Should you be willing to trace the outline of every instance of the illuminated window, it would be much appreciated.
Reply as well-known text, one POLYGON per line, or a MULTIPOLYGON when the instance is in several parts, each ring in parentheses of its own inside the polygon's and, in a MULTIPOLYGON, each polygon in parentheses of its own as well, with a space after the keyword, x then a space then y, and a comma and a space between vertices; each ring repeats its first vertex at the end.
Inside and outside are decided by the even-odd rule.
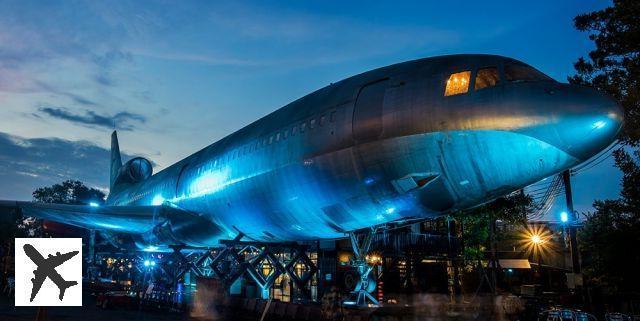
POLYGON ((280 140, 280 137, 281 135, 279 131, 276 135, 275 142, 276 140, 276 142, 280 140))
POLYGON ((292 129, 291 136, 295 136, 297 130, 297 126, 294 126, 292 129))
POLYGON ((303 133, 305 131, 306 127, 306 122, 304 123, 302 123, 300 128, 300 132, 303 133))
POLYGON ((319 122, 319 126, 323 126, 326 121, 326 116, 324 115, 323 114, 320 118, 319 122))
POLYGON ((490 68, 483 68, 478 70, 477 74, 475 79, 474 90, 477 90, 489 87, 495 86, 499 80, 499 75, 498 71, 496 67, 492 67, 490 68))
POLYGON ((310 129, 314 129, 315 128, 316 120, 317 119, 312 119, 310 122, 310 129))
POLYGON ((464 71, 462 72, 451 74, 446 83, 445 94, 443 95, 448 96, 467 93, 468 92, 469 82, 471 71, 464 71))

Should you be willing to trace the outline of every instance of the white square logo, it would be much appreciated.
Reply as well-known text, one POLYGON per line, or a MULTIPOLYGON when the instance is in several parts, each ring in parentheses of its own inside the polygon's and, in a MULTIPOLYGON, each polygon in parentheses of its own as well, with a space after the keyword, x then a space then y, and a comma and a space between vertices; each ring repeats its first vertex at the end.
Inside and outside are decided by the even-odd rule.
POLYGON ((15 238, 15 306, 82 306, 82 238, 15 238))

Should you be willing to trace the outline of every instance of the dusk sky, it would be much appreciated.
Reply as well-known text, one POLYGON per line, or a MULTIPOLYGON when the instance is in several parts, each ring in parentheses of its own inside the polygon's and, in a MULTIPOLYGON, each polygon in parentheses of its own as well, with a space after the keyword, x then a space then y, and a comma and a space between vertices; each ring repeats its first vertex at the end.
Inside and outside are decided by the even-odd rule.
MULTIPOLYGON (((488 53, 508 56, 525 61, 563 83, 573 72, 573 62, 593 47, 586 34, 573 28, 573 16, 609 6, 609 1, 578 0, 566 1, 415 1, 405 2, 289 1, 229 2, 157 1, 0 1, 0 177, 0 199, 30 200, 33 189, 69 179, 77 179, 101 189, 107 189, 109 136, 116 123, 123 153, 147 157, 157 164, 156 172, 305 94, 352 75, 389 64, 430 56, 460 53, 488 53)), ((588 211, 594 199, 614 198, 618 195, 620 174, 610 159, 574 177, 575 204, 578 211, 588 211)))

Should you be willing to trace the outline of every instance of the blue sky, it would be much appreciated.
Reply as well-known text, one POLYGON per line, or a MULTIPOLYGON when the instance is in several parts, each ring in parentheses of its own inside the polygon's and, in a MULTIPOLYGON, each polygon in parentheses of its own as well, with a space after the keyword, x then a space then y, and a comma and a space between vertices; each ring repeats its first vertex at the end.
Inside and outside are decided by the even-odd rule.
MULTIPOLYGON (((114 122, 118 124, 121 148, 128 154, 149 157, 161 169, 297 98, 345 77, 385 65, 428 56, 457 53, 493 53, 520 59, 563 82, 573 71, 572 63, 593 47, 586 35, 573 29, 572 19, 575 15, 609 6, 609 1, 496 1, 492 2, 438 1, 379 2, 361 1, 261 1, 257 2, 169 1, 14 1, 0 0, 0 17, 0 199, 29 199, 32 189, 68 178, 77 178, 103 189, 108 184, 106 151, 114 122)), ((609 160, 575 177, 576 204, 579 210, 587 210, 594 198, 616 198, 620 175, 609 160)))

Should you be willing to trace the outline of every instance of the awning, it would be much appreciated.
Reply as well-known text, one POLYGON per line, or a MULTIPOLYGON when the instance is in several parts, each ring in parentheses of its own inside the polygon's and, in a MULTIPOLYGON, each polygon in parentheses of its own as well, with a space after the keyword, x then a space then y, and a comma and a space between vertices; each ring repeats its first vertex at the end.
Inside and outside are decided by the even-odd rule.
MULTIPOLYGON (((530 269, 531 267, 529 261, 526 259, 499 259, 499 266, 504 269, 530 269)), ((492 262, 489 262, 488 267, 492 267, 492 262)))
POLYGON ((499 263, 500 267, 508 269, 510 268, 513 269, 530 269, 531 267, 529 261, 526 259, 499 259, 499 263))

